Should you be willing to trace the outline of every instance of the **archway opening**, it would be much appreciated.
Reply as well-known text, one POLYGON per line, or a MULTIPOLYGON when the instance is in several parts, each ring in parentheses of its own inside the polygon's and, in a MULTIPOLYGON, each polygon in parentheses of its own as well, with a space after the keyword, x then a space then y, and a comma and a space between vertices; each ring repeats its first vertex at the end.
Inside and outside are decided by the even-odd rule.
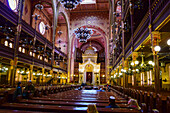
MULTIPOLYGON (((81 79, 83 76, 84 80, 83 82, 86 82, 94 84, 99 83, 100 83, 101 78, 103 78, 104 77, 106 81, 106 76, 104 76, 102 75, 105 75, 105 65, 106 63, 105 56, 107 53, 106 48, 107 50, 107 43, 106 39, 105 34, 101 29, 95 26, 87 26, 88 28, 93 30, 93 34, 92 34, 90 39, 88 39, 86 43, 82 43, 78 41, 80 40, 74 37, 76 36, 73 37, 71 46, 72 46, 71 52, 72 52, 71 68, 73 76, 74 75, 78 75, 81 79), (95 65, 100 64, 100 68, 98 69, 95 68, 95 70, 99 70, 99 71, 94 73, 94 69, 91 74, 91 72, 87 72, 84 70, 82 74, 80 66, 80 62, 82 66, 88 59, 85 60, 86 52, 89 48, 89 47, 93 49, 94 54, 96 54, 96 56, 90 55, 88 56, 93 63, 95 63, 95 65), (91 76, 93 79, 94 76, 94 81, 92 78, 92 82, 91 82, 91 78, 89 81, 85 81, 88 79, 88 74, 90 79, 91 76), (92 58, 90 57, 94 57, 97 59, 95 60, 92 58), (101 74, 102 76, 100 76, 101 74)), ((105 83, 107 82, 103 82, 101 83, 105 83)))

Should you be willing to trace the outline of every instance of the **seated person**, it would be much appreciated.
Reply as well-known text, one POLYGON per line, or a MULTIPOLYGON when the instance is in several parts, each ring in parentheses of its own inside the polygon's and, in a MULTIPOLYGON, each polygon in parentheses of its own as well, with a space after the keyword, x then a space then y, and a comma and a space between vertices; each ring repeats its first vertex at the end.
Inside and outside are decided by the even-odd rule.
POLYGON ((115 97, 111 96, 110 95, 109 102, 109 106, 104 107, 107 108, 119 108, 118 104, 117 106, 115 102, 115 97))
POLYGON ((105 92, 101 87, 99 91, 101 92, 105 92))
POLYGON ((27 85, 24 90, 23 96, 26 98, 29 98, 29 95, 32 93, 34 93, 35 89, 34 85, 33 85, 31 80, 29 80, 27 85))
POLYGON ((18 95, 22 95, 22 86, 21 82, 18 82, 18 84, 16 88, 16 90, 13 96, 13 100, 15 101, 18 95))
POLYGON ((98 113, 97 109, 95 104, 91 104, 93 105, 88 105, 87 113, 98 113))
POLYGON ((139 105, 138 104, 137 100, 135 99, 130 99, 128 102, 128 107, 134 109, 140 110, 141 109, 139 105))
POLYGON ((109 84, 107 88, 108 92, 110 92, 110 88, 109 84))

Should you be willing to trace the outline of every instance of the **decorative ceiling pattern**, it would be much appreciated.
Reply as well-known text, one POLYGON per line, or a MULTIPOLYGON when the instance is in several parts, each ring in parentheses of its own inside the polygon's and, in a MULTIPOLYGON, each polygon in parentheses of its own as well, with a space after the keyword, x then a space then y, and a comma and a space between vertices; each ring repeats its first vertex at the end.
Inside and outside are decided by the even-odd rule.
MULTIPOLYGON (((109 11, 109 4, 108 0, 88 0, 88 2, 85 3, 87 4, 83 4, 83 3, 78 5, 76 9, 75 9, 70 12, 85 12, 94 11, 92 12, 97 11, 109 11)), ((83 1, 87 1, 87 0, 83 0, 83 1)))
POLYGON ((105 48, 100 44, 100 42, 93 40, 91 41, 89 41, 86 43, 81 44, 80 47, 81 50, 84 51, 90 46, 90 42, 91 44, 91 46, 95 48, 96 48, 97 51, 99 51, 105 48))

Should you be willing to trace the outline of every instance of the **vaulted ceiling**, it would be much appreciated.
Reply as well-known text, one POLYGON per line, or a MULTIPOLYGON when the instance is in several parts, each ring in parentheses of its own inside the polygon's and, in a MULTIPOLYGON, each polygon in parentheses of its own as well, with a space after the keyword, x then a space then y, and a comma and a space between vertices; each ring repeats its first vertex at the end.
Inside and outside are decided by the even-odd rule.
MULTIPOLYGON (((91 1, 96 3, 81 4, 81 2, 77 7, 76 9, 72 10, 68 10, 68 13, 76 13, 93 12, 109 12, 109 0, 88 0, 86 1, 91 1)), ((93 31, 93 35, 91 37, 88 41, 92 40, 90 41, 93 43, 94 41, 94 44, 91 44, 99 50, 103 48, 104 46, 105 48, 105 42, 104 38, 101 34, 101 33, 94 29, 93 31), (98 43, 98 47, 96 46, 98 43)), ((33 4, 33 6, 39 3, 43 5, 44 7, 44 11, 46 12, 46 16, 51 19, 52 22, 53 18, 53 13, 51 0, 32 0, 33 4)), ((62 16, 64 15, 59 14, 58 19, 58 26, 65 25, 66 25, 66 22, 64 17, 62 16)), ((80 48, 83 44, 78 44, 80 48)), ((84 45, 84 50, 88 44, 87 43, 85 47, 84 45)), ((81 1, 85 1, 87 0, 83 0, 81 1)))
POLYGON ((89 12, 104 11, 109 11, 109 4, 108 0, 96 0, 96 3, 94 4, 79 4, 76 9, 70 11, 73 12, 89 12))

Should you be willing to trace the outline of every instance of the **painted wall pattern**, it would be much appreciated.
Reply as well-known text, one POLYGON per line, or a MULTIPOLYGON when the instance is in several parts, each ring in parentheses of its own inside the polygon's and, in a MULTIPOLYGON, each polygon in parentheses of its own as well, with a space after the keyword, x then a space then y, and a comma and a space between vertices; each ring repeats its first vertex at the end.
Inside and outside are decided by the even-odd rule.
POLYGON ((75 31, 73 30, 81 26, 92 25, 94 25, 98 27, 104 31, 107 37, 109 33, 108 30, 109 32, 109 12, 99 12, 93 13, 95 12, 90 12, 88 13, 71 13, 70 15, 71 19, 70 22, 71 20, 70 24, 71 22, 70 26, 70 30, 71 34, 75 31))

